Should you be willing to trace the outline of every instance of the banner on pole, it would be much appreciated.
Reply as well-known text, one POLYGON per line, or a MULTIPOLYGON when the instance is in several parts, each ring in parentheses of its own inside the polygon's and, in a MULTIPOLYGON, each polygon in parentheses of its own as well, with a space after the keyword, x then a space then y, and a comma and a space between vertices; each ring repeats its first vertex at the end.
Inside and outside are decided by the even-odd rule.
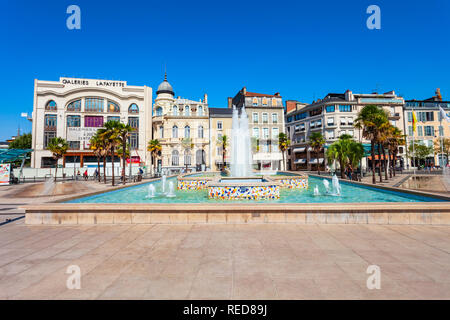
POLYGON ((11 170, 10 164, 0 164, 0 185, 9 185, 10 181, 10 168, 11 170))

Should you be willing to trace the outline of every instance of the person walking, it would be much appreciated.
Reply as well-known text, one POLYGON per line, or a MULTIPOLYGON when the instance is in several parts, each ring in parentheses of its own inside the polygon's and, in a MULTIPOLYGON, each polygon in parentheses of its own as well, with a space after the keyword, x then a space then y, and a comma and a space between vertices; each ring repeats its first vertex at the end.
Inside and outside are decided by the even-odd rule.
POLYGON ((83 174, 85 182, 86 181, 88 180, 88 173, 87 168, 83 174))

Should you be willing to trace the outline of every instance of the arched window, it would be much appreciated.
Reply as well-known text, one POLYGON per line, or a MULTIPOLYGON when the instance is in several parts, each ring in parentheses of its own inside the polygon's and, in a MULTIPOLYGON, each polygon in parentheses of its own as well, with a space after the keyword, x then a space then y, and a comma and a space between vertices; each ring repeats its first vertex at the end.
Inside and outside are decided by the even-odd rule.
POLYGON ((265 98, 262 99, 262 104, 263 106, 267 106, 268 102, 269 101, 265 98))
POLYGON ((206 156, 206 154, 204 150, 197 150, 196 153, 196 163, 197 165, 206 164, 205 160, 206 156))
POLYGON ((190 128, 189 126, 185 126, 184 135, 185 138, 190 138, 190 128))
POLYGON ((173 150, 172 153, 172 166, 178 166, 179 164, 179 152, 177 150, 173 150))
POLYGON ((203 108, 204 107, 200 106, 198 108, 198 114, 199 116, 203 116, 203 108))
POLYGON ((191 154, 189 149, 186 149, 184 153, 184 165, 191 165, 191 154))
POLYGON ((173 115, 176 116, 178 115, 178 106, 174 105, 173 108, 173 115))
POLYGON ((189 116, 190 112, 190 108, 187 104, 185 107, 185 116, 189 116))
POLYGON ((163 111, 161 107, 158 107, 156 110, 156 116, 162 116, 163 115, 163 111))
POLYGON ((45 107, 45 110, 48 111, 56 111, 57 109, 57 105, 55 101, 53 100, 49 100, 51 101, 48 101, 45 107))
POLYGON ((255 96, 255 98, 253 98, 252 102, 253 106, 257 106, 258 104, 258 100, 255 96))
POLYGON ((163 139, 164 137, 164 127, 162 126, 160 126, 159 130, 160 128, 160 138, 163 139))
POLYGON ((81 99, 70 102, 67 106, 67 111, 81 111, 81 100, 79 100, 81 99))
POLYGON ((108 100, 108 103, 107 112, 120 112, 120 108, 118 104, 112 101, 108 100))
POLYGON ((203 126, 199 126, 198 131, 198 138, 203 138, 204 136, 204 131, 203 126))
POLYGON ((178 128, 175 124, 172 128, 172 137, 174 138, 178 138, 178 128))
POLYGON ((278 99, 274 98, 272 100, 272 106, 277 106, 277 100, 278 99))
POLYGON ((104 108, 104 99, 102 98, 85 98, 85 107, 84 111, 89 112, 103 112, 104 108))
POLYGON ((134 103, 130 105, 128 109, 128 112, 131 113, 139 113, 139 107, 134 103))

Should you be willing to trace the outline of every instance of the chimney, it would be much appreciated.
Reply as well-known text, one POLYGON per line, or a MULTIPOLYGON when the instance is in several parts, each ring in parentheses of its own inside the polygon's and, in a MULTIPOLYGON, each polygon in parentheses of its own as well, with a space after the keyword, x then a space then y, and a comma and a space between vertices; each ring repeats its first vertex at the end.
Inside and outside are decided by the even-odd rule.
POLYGON ((288 100, 285 102, 286 106, 286 113, 289 113, 296 110, 297 101, 293 100, 288 100))
POLYGON ((279 95, 280 97, 280 93, 278 92, 277 91, 274 95, 278 97, 279 95))
POLYGON ((208 96, 209 95, 205 94, 204 95, 203 103, 208 104, 208 96))
POLYGON ((230 97, 228 97, 228 108, 230 108, 231 110, 232 106, 232 98, 230 97))
POLYGON ((247 92, 247 91, 246 87, 243 87, 242 90, 242 94, 245 96, 247 92))

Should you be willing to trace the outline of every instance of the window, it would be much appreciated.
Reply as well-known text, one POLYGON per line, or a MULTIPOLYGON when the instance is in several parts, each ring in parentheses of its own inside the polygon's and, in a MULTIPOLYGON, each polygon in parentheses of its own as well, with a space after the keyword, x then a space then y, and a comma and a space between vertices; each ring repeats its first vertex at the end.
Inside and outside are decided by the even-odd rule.
POLYGON ((85 111, 88 112, 103 112, 103 110, 104 100, 101 98, 86 98, 85 101, 85 111))
POLYGON ((306 118, 307 116, 307 112, 305 112, 295 115, 295 120, 301 120, 306 118))
POLYGON ((354 135, 354 130, 348 130, 347 134, 353 137, 354 135))
POLYGON ((184 137, 186 138, 190 138, 190 128, 189 126, 185 126, 184 131, 184 137))
POLYGON ((45 130, 56 130, 57 122, 57 116, 55 115, 46 114, 44 119, 45 123, 45 130))
POLYGON ((408 126, 408 135, 413 136, 413 126, 408 126))
POLYGON ((340 117, 340 124, 342 125, 346 125, 346 118, 344 117, 340 117))
POLYGON ((333 139, 335 138, 335 134, 334 130, 330 130, 332 131, 327 131, 328 140, 329 139, 333 139))
POLYGON ((186 149, 184 153, 184 165, 191 165, 191 155, 190 150, 186 149))
POLYGON ((133 103, 133 104, 130 105, 128 109, 128 113, 139 113, 139 109, 137 105, 133 103))
POLYGON ((279 130, 280 129, 275 127, 273 128, 272 129, 272 139, 278 140, 279 130))
POLYGON ((68 115, 67 118, 67 127, 80 127, 81 125, 81 117, 78 115, 68 115))
POLYGON ((120 108, 118 104, 112 101, 109 101, 108 99, 108 106, 107 111, 110 112, 120 112, 120 108))
POLYGON ((276 113, 272 113, 272 122, 273 124, 277 124, 278 122, 278 114, 276 113))
POLYGON ((178 128, 175 124, 172 128, 172 138, 178 138, 178 128))
POLYGON ((432 111, 430 112, 418 112, 417 115, 417 120, 423 122, 430 121, 434 121, 434 112, 432 111))
POLYGON ((222 130, 223 128, 223 122, 222 121, 218 121, 217 124, 217 128, 218 130, 222 130))
POLYGON ((216 156, 222 156, 222 147, 217 147, 216 150, 216 156))
POLYGON ((128 117, 128 123, 131 127, 135 128, 139 128, 139 117, 128 117))
POLYGON ((185 116, 189 116, 190 112, 190 107, 189 106, 185 106, 185 116))
POLYGON ((162 116, 163 114, 163 109, 160 107, 159 106, 156 110, 156 116, 162 116))
POLYGON ((85 116, 84 119, 84 126, 87 127, 102 127, 103 125, 103 120, 104 120, 102 116, 85 116))
POLYGON ((46 104, 45 109, 47 111, 56 111, 57 109, 57 105, 55 101, 51 100, 46 104))
POLYGON ((262 100, 262 104, 263 106, 267 106, 268 105, 268 101, 267 98, 263 98, 262 100))
POLYGON ((259 118, 258 113, 254 112, 252 115, 252 119, 254 124, 260 123, 259 122, 259 118))
POLYGON ((326 112, 328 113, 335 112, 335 105, 328 105, 330 106, 326 106, 326 112))
POLYGON ((257 98, 253 98, 252 103, 253 106, 258 106, 258 102, 257 98))
POLYGON ((421 126, 417 126, 418 137, 419 136, 423 136, 423 127, 421 126))
POLYGON ((353 125, 353 118, 351 117, 347 117, 347 121, 348 125, 353 125))
POLYGON ((174 105, 173 108, 173 114, 174 116, 178 116, 178 106, 174 105))
POLYGON ((334 126, 334 117, 330 118, 327 118, 327 122, 328 126, 334 126))
POLYGON ((139 148, 139 136, 137 132, 133 132, 129 134, 128 142, 130 146, 130 149, 134 149, 134 150, 139 148))
POLYGON ((81 100, 76 100, 68 104, 67 109, 67 111, 74 111, 78 112, 81 111, 81 100))
POLYGON ((310 113, 310 116, 314 116, 322 114, 322 108, 319 108, 312 110, 308 113, 310 113))
POLYGON ((310 128, 315 128, 315 123, 316 122, 312 121, 310 123, 310 128))
POLYGON ((351 112, 352 110, 352 106, 350 105, 339 105, 339 111, 342 112, 351 112))
POLYGON ((199 126, 198 131, 198 138, 203 138, 204 136, 204 131, 203 126, 199 126))
POLYGON ((172 166, 178 166, 179 164, 179 152, 177 150, 173 150, 172 153, 172 166))
POLYGON ((288 123, 293 121, 293 116, 289 116, 288 118, 287 116, 287 121, 288 123))
POLYGON ((278 99, 274 98, 272 100, 272 106, 276 107, 278 104, 277 100, 278 99))
POLYGON ((164 137, 164 127, 162 126, 159 127, 160 134, 161 135, 159 135, 162 140, 164 137))
POLYGON ((44 131, 44 148, 48 148, 47 147, 52 139, 56 137, 56 131, 44 131))
POLYGON ((263 130, 263 139, 268 139, 269 137, 269 128, 265 128, 261 129, 263 130))
POLYGON ((444 136, 444 133, 443 126, 439 126, 439 135, 440 137, 444 136))
POLYGON ((256 138, 259 138, 259 128, 255 127, 251 130, 253 131, 252 136, 256 138))
POLYGON ((320 119, 316 121, 316 127, 321 127, 322 125, 322 120, 320 119))
POLYGON ((261 144, 262 149, 261 147, 263 153, 265 153, 269 152, 269 145, 267 141, 263 142, 261 144))
POLYGON ((80 141, 67 141, 68 145, 68 148, 71 150, 80 150, 80 141))
POLYGON ((204 107, 200 106, 198 108, 198 116, 203 116, 203 108, 204 107))
POLYGON ((266 113, 262 113, 262 122, 265 124, 269 123, 268 122, 268 114, 266 113))
POLYGON ((108 116, 107 118, 107 122, 112 121, 116 121, 120 122, 120 116, 108 116))
POLYGON ((425 126, 425 136, 434 136, 434 126, 425 126))

